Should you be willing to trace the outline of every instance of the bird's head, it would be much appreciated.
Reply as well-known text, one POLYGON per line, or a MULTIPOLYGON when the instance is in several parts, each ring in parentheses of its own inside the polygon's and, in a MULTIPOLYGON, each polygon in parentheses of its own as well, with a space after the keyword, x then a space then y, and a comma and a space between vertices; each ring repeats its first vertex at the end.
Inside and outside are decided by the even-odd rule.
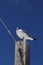
POLYGON ((16 30, 19 30, 21 28, 17 27, 16 30))

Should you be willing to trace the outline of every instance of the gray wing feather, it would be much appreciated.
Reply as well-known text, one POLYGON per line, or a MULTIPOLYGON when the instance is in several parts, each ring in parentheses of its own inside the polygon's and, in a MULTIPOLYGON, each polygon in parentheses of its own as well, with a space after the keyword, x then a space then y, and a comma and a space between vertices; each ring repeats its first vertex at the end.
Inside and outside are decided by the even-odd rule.
POLYGON ((29 37, 33 37, 29 34, 31 33, 26 32, 28 31, 23 30, 24 34, 25 32, 29 37))

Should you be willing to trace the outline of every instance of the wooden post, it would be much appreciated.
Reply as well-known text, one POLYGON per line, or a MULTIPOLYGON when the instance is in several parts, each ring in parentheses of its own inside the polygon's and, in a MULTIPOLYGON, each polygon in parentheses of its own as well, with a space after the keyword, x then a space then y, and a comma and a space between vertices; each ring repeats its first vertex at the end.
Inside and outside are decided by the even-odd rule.
POLYGON ((30 65, 30 46, 26 41, 24 44, 24 40, 20 41, 17 41, 15 44, 15 61, 14 65, 30 65))

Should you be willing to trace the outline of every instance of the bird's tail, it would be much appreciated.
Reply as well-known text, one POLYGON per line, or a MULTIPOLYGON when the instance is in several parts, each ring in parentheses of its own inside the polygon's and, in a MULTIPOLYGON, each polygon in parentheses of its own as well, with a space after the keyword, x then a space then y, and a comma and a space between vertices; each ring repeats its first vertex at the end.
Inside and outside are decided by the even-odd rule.
POLYGON ((30 37, 28 38, 26 39, 28 40, 36 40, 36 38, 30 37))

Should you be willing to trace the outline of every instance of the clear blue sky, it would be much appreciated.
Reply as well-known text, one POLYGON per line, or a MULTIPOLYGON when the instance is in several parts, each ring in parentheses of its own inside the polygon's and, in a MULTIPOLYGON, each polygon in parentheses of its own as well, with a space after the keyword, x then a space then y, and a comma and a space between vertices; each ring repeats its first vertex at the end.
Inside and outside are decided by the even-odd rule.
MULTIPOLYGON (((8 27, 12 32, 16 40, 19 40, 17 36, 15 31, 17 26, 18 26, 23 29, 27 31, 28 33, 29 31, 32 36, 37 38, 37 40, 35 41, 28 41, 30 44, 30 58, 31 62, 30 65, 43 65, 43 0, 28 0, 30 1, 26 0, 20 0, 22 1, 18 0, 0 0, 0 16, 4 21, 8 27)), ((13 65, 14 63, 14 52, 15 46, 13 41, 9 35, 6 30, 0 22, 0 65, 13 65)))

